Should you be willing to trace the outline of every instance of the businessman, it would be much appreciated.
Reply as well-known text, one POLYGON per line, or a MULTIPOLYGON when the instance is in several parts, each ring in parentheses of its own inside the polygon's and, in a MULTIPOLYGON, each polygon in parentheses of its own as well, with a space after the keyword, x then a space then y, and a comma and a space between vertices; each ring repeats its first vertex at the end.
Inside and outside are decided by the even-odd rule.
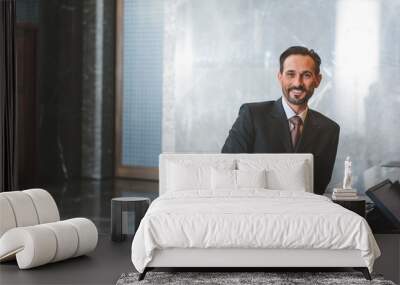
POLYGON ((293 46, 284 51, 280 57, 280 69, 277 76, 282 89, 283 96, 276 101, 269 101, 243 104, 239 110, 239 114, 230 131, 222 150, 223 153, 312 153, 314 157, 314 193, 323 195, 331 178, 337 151, 340 128, 338 124, 320 113, 309 108, 308 101, 313 95, 314 89, 318 87, 322 78, 320 71, 321 60, 318 54, 314 51, 302 46, 293 46))

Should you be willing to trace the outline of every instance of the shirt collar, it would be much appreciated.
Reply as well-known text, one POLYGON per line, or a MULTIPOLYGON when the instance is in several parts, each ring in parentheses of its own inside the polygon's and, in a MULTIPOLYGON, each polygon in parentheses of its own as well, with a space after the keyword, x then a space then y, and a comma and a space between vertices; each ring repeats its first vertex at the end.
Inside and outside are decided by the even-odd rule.
POLYGON ((295 113, 288 104, 285 97, 283 95, 282 97, 282 103, 286 116, 288 120, 294 116, 299 116, 302 120, 304 124, 305 119, 307 115, 308 109, 308 105, 304 111, 298 114, 295 113))

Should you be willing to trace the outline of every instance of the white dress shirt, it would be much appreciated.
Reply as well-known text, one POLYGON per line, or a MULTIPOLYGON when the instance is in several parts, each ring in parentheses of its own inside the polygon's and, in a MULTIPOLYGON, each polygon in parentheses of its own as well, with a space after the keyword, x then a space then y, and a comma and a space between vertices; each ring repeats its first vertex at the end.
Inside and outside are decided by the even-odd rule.
POLYGON ((298 114, 295 113, 288 104, 286 100, 287 100, 283 95, 282 98, 282 103, 289 125, 290 130, 291 132, 294 127, 293 123, 290 122, 289 119, 296 115, 300 117, 302 119, 302 123, 300 127, 300 132, 302 132, 304 124, 307 115, 308 109, 308 105, 304 111, 298 114))

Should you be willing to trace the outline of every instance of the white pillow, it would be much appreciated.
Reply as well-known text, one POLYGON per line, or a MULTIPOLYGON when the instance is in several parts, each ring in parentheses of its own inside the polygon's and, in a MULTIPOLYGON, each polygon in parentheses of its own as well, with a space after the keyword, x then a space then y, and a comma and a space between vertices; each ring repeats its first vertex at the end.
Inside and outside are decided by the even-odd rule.
POLYGON ((211 171, 211 189, 215 190, 222 189, 228 189, 232 190, 236 189, 236 170, 226 169, 218 169, 212 168, 211 171))
POLYGON ((200 167, 185 165, 173 163, 169 163, 168 183, 167 188, 171 191, 180 191, 191 190, 198 189, 196 190, 205 189, 210 189, 210 167, 204 166, 205 167, 200 167))
POLYGON ((267 188, 267 177, 266 175, 267 173, 265 169, 261 169, 263 170, 250 170, 252 171, 244 170, 236 170, 237 180, 237 188, 267 188))
POLYGON ((238 166, 239 170, 259 170, 266 169, 267 177, 267 188, 277 190, 304 191, 310 191, 311 187, 309 176, 309 167, 305 160, 286 160, 270 159, 266 160, 258 159, 254 160, 248 159, 238 159, 238 166))
POLYGON ((265 169, 261 170, 254 170, 250 171, 240 170, 218 169, 213 168, 211 171, 211 188, 214 190, 237 190, 243 188, 266 188, 266 173, 265 169))
POLYGON ((171 160, 166 163, 166 187, 167 191, 201 190, 211 190, 211 168, 231 170, 235 168, 236 161, 231 159, 227 160, 228 159, 194 159, 189 158, 185 159, 179 159, 171 160))
POLYGON ((276 169, 271 170, 267 172, 268 188, 277 190, 281 190, 300 191, 306 192, 307 187, 307 183, 304 164, 302 165, 298 165, 294 168, 290 168, 284 171, 276 169))

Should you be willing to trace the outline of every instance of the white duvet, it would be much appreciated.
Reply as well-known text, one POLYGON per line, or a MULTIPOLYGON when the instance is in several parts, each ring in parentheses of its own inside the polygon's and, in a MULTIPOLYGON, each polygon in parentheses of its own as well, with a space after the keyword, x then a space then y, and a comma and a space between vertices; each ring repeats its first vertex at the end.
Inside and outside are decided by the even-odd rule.
POLYGON ((155 249, 176 248, 258 248, 345 249, 359 249, 367 267, 372 271, 374 260, 381 254, 367 222, 360 216, 332 202, 326 197, 304 192, 248 189, 238 191, 213 193, 193 191, 185 191, 166 193, 155 200, 142 220, 134 238, 132 246, 132 261, 136 269, 141 273, 151 260, 155 249))

